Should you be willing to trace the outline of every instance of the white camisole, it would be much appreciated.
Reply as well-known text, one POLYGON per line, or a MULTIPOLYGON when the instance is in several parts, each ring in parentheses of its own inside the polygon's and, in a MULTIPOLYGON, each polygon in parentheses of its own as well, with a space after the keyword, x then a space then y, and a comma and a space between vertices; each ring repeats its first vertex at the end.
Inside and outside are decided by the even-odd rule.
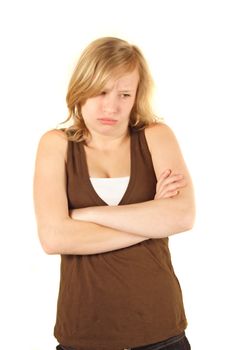
POLYGON ((100 198, 104 200, 108 205, 118 205, 127 189, 129 181, 129 175, 128 177, 124 177, 104 178, 98 178, 90 177, 90 181, 91 181, 93 187, 100 198))

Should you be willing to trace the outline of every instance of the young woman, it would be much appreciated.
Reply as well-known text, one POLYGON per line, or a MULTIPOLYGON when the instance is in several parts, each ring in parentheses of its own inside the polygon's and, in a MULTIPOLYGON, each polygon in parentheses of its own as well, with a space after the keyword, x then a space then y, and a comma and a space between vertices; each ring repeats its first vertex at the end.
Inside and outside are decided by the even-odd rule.
POLYGON ((61 276, 57 310, 57 316, 54 334, 60 344, 56 349, 83 350, 160 349, 174 350, 191 349, 184 332, 187 325, 180 286, 172 266, 168 244, 168 236, 192 229, 195 211, 192 182, 174 134, 168 126, 156 120, 151 109, 150 101, 153 83, 145 60, 139 48, 121 39, 108 37, 95 40, 82 52, 68 87, 67 103, 72 126, 59 130, 51 130, 43 135, 39 144, 35 168, 34 195, 39 237, 46 254, 61 254, 61 276))

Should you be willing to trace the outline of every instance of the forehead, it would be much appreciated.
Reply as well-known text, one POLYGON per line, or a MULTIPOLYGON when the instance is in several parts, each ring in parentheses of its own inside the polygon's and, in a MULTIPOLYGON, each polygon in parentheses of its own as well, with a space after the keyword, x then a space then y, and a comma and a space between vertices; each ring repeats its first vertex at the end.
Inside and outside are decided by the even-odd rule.
POLYGON ((139 79, 139 75, 137 70, 134 70, 134 71, 126 73, 123 74, 117 77, 113 77, 109 79, 105 86, 106 89, 110 89, 115 88, 123 90, 129 89, 128 90, 136 89, 138 84, 139 79))

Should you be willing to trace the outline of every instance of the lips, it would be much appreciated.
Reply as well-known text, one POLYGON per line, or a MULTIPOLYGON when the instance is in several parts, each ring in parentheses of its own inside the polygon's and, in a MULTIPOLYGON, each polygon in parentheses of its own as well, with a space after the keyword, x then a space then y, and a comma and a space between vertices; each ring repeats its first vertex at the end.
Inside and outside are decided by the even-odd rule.
POLYGON ((99 118, 98 120, 103 124, 112 125, 117 123, 117 120, 109 118, 99 118))

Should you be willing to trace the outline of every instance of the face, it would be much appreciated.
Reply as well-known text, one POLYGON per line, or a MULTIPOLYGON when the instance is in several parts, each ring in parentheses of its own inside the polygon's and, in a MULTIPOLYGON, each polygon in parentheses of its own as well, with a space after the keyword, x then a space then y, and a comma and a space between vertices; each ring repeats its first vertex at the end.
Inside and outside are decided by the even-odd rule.
POLYGON ((139 78, 138 71, 134 70, 133 72, 127 73, 118 79, 110 79, 99 95, 89 98, 82 107, 82 115, 87 128, 91 134, 97 133, 99 134, 116 136, 122 134, 127 131, 131 111, 135 101, 136 94, 139 78))

